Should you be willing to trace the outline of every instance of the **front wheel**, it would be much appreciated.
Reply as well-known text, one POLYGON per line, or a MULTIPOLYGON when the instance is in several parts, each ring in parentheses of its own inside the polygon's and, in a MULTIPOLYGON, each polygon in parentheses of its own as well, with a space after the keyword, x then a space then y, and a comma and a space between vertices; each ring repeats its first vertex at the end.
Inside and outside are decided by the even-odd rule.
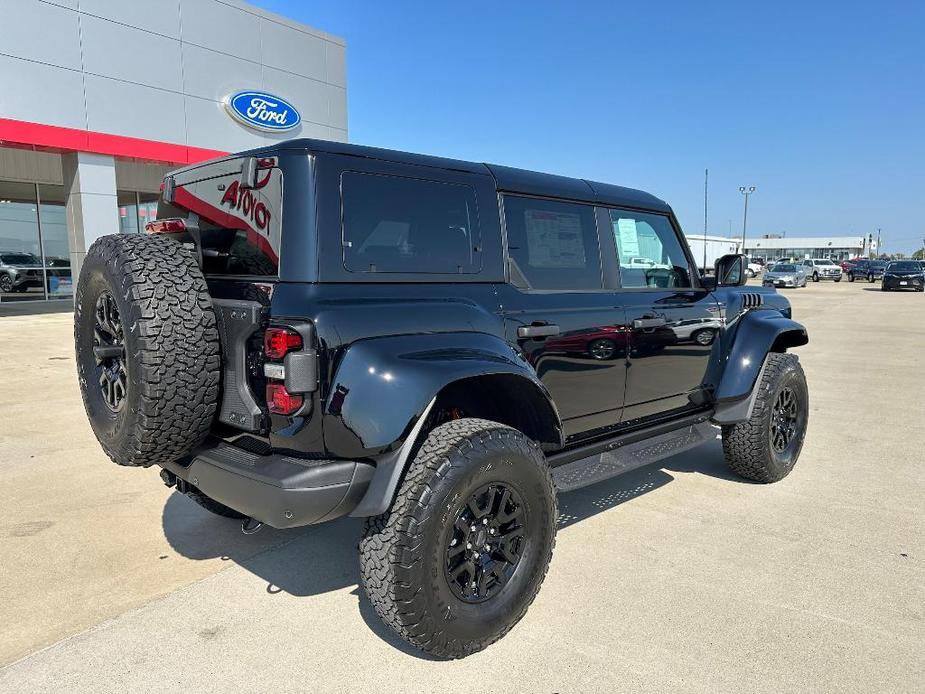
POLYGON ((746 277, 750 279, 755 277, 755 273, 753 269, 747 268, 746 271, 746 277))
POLYGON ((7 274, 2 274, 0 277, 0 292, 7 293, 11 292, 13 289, 13 279, 7 274))
POLYGON ((872 274, 868 274, 867 279, 869 283, 873 283, 874 279, 872 274))
POLYGON ((814 282, 818 282, 820 281, 818 273, 813 273, 812 278, 812 279, 814 282))
POLYGON ((796 463, 801 451, 807 429, 809 409, 809 395, 804 373, 796 355, 773 353, 768 355, 761 379, 755 387, 759 389, 750 419, 743 422, 722 427, 722 440, 725 459, 735 473, 752 481, 766 483, 779 481, 788 475, 796 463))
POLYGON ((369 520, 359 547, 361 581, 373 607, 382 620, 402 638, 426 652, 444 658, 461 658, 483 649, 502 637, 523 617, 543 582, 554 547, 557 513, 556 495, 546 461, 537 446, 520 432, 495 422, 469 418, 450 421, 432 430, 412 462, 390 511, 369 520))
POLYGON ((841 277, 838 277, 833 280, 837 283, 841 281, 841 277))
POLYGON ((855 281, 855 277, 854 275, 849 273, 848 276, 848 281, 853 283, 855 281))

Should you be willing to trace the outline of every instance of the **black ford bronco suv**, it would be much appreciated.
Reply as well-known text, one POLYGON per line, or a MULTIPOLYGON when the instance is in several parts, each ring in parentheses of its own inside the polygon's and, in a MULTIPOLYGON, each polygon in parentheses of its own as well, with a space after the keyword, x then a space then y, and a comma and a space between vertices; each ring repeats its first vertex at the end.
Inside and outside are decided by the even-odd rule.
POLYGON ((721 433, 725 458, 733 471, 754 482, 777 482, 791 471, 801 451, 808 419, 808 391, 800 363, 788 350, 809 340, 786 299, 770 288, 746 288, 743 256, 723 256, 713 277, 701 277, 669 205, 639 190, 503 167, 313 140, 295 140, 175 171, 164 180, 157 218, 143 235, 111 235, 94 242, 83 264, 76 297, 75 336, 80 385, 91 426, 108 456, 121 466, 160 466, 162 479, 213 513, 243 520, 242 529, 298 527, 349 515, 368 519, 359 548, 362 585, 379 616, 405 640, 438 657, 462 657, 491 645, 521 619, 540 588, 552 554, 557 521, 557 495, 688 450, 721 433))

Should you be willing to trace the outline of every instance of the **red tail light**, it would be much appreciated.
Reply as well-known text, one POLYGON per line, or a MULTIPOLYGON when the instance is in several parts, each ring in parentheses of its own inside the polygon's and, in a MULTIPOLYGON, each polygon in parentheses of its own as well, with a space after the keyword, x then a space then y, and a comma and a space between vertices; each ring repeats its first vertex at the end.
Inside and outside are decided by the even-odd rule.
POLYGON ((301 349, 303 345, 302 337, 297 333, 288 329, 282 328, 268 328, 265 333, 264 338, 264 352, 267 357, 271 359, 282 359, 288 352, 301 349))
POLYGON ((292 414, 302 407, 304 400, 303 395, 290 394, 282 383, 269 383, 266 387, 266 399, 268 407, 271 413, 286 415, 292 414))
POLYGON ((149 233, 181 232, 186 231, 186 224, 184 220, 180 218, 170 218, 150 222, 145 225, 145 230, 149 233))

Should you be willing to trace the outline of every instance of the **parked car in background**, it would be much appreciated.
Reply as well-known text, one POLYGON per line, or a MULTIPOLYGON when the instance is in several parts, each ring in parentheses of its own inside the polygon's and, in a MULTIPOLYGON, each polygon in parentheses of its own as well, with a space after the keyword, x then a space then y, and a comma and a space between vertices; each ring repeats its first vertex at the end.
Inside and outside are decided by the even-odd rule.
POLYGON ((765 272, 762 282, 763 286, 776 287, 805 287, 807 283, 808 279, 805 269, 802 265, 791 263, 780 263, 773 266, 765 272))
POLYGON ((869 260, 863 259, 858 261, 856 265, 848 270, 847 274, 849 282, 853 282, 857 279, 865 279, 871 283, 882 278, 887 264, 885 261, 869 260))
POLYGON ((925 291, 925 274, 922 263, 912 260, 890 262, 885 269, 881 283, 881 291, 888 291, 896 289, 913 289, 917 291, 925 291))
POLYGON ((856 265, 857 261, 855 260, 844 260, 839 263, 842 270, 845 274, 852 268, 856 265))
POLYGON ((6 293, 13 292, 24 292, 31 287, 42 287, 42 266, 41 259, 32 253, 18 252, 0 252, 0 292, 6 293))
POLYGON ((710 345, 715 339, 722 327, 722 321, 718 318, 701 318, 682 320, 671 326, 671 328, 678 342, 691 342, 703 345, 710 345))
POLYGON ((746 273, 747 277, 752 278, 756 276, 762 272, 764 268, 764 265, 748 260, 746 267, 746 273))
POLYGON ((807 274, 812 281, 817 282, 821 280, 833 280, 838 283, 842 277, 842 269, 830 259, 805 259, 802 264, 807 274))

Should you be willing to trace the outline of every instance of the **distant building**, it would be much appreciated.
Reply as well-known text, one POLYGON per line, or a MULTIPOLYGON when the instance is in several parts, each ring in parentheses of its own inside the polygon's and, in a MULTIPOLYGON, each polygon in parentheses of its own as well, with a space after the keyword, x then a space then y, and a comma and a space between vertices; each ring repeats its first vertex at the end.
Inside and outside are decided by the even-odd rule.
MULTIPOLYGON (((744 253, 751 257, 759 257, 769 260, 780 258, 804 259, 809 258, 828 258, 836 260, 843 260, 861 255, 870 254, 872 249, 866 244, 866 236, 852 236, 850 237, 816 237, 756 238, 746 238, 744 253)), ((877 243, 873 243, 874 251, 877 243)))

